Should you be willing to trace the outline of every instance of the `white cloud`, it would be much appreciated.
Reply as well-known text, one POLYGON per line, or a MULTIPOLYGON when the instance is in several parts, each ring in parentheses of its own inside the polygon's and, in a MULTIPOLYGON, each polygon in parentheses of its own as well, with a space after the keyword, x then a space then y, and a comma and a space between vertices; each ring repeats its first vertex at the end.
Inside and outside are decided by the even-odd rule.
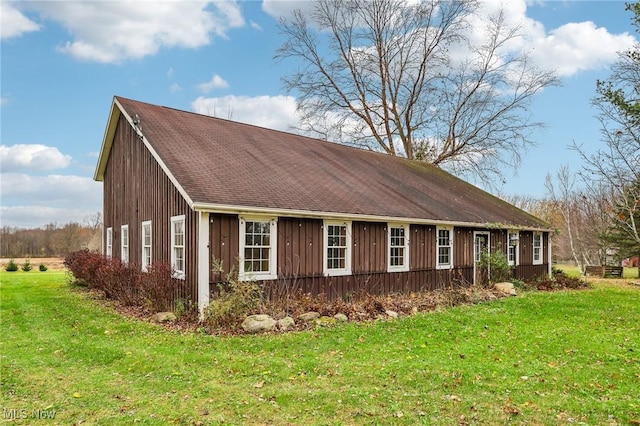
POLYGON ((182 88, 178 83, 174 83, 169 87, 169 91, 172 93, 175 93, 181 91, 182 89, 182 88))
POLYGON ((0 99, 0 106, 3 106, 7 104, 9 100, 8 99, 7 97, 3 96, 1 96, 0 99))
POLYGON ((60 51, 82 60, 110 63, 118 63, 131 58, 135 59, 154 54, 164 47, 197 48, 211 43, 211 33, 224 38, 229 29, 244 26, 244 21, 239 6, 235 1, 224 2, 220 1, 147 1, 131 2, 127 1, 65 2, 34 2, 29 5, 46 18, 59 22, 67 29, 74 39, 57 46, 60 51))
POLYGON ((230 87, 229 86, 228 82, 223 79, 223 78, 216 74, 212 77, 210 81, 206 83, 199 84, 198 87, 202 92, 207 93, 214 89, 226 88, 230 87))
POLYGON ((561 76, 569 76, 581 71, 603 67, 617 59, 617 52, 629 49, 635 41, 634 37, 628 33, 618 34, 610 34, 606 28, 596 26, 592 21, 576 23, 569 23, 552 30, 543 38, 532 40, 534 50, 532 54, 533 58, 545 68, 555 68, 561 76))
POLYGON ((0 161, 1 169, 3 173, 21 170, 44 171, 66 168, 71 163, 71 156, 63 154, 56 147, 52 147, 40 144, 18 144, 10 146, 0 145, 0 161))
POLYGON ((21 206, 0 206, 0 222, 2 226, 6 226, 20 228, 39 228, 51 223, 56 223, 60 225, 71 222, 84 223, 86 218, 100 210, 101 209, 81 208, 62 208, 37 205, 25 205, 21 206))
POLYGON ((93 181, 91 178, 73 175, 59 175, 37 176, 20 173, 2 173, 0 185, 3 201, 3 205, 21 205, 34 204, 47 205, 52 207, 89 206, 100 206, 102 202, 102 183, 93 181))
POLYGON ((290 131, 290 126, 295 125, 298 121, 295 98, 288 96, 260 96, 256 97, 234 96, 226 96, 217 98, 209 98, 199 97, 191 103, 191 108, 195 112, 246 123, 277 130, 290 131))
POLYGON ((23 35, 21 34, 40 30, 40 25, 30 19, 9 3, 3 0, 0 4, 0 39, 6 39, 23 35))

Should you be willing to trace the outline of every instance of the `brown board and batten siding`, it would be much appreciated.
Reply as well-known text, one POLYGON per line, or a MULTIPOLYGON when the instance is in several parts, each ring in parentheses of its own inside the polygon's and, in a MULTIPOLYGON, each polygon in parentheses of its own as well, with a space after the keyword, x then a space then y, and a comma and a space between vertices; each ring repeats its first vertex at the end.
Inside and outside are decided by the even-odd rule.
POLYGON ((112 227, 113 231, 112 254, 114 258, 121 258, 121 225, 129 225, 129 263, 133 265, 142 265, 142 243, 141 229, 143 221, 152 221, 152 263, 158 262, 171 263, 171 224, 170 220, 171 216, 185 215, 185 267, 186 293, 177 297, 197 301, 197 213, 193 211, 122 114, 118 121, 108 160, 104 172, 104 228, 112 227))

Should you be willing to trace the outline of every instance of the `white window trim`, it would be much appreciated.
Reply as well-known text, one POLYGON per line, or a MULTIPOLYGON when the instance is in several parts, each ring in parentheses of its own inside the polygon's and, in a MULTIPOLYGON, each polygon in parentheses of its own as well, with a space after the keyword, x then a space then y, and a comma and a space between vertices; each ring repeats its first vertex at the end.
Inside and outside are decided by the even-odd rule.
POLYGON ((143 271, 147 271, 148 267, 152 264, 153 260, 153 228, 152 221, 151 220, 147 221, 143 221, 141 225, 141 255, 142 253, 141 262, 141 266, 143 271), (146 225, 150 225, 150 234, 149 238, 150 242, 149 248, 150 252, 149 259, 149 263, 145 263, 145 234, 144 229, 146 225))
POLYGON ((278 237, 277 228, 277 217, 269 216, 239 216, 239 276, 240 280, 248 280, 252 279, 261 280, 266 280, 277 279, 277 241, 278 237), (247 221, 252 222, 269 222, 270 226, 270 244, 269 271, 265 272, 244 272, 244 256, 246 236, 246 227, 245 225, 247 221))
POLYGON ((170 219, 171 231, 170 241, 171 243, 171 266, 174 272, 174 278, 185 279, 186 275, 186 271, 184 270, 179 270, 176 268, 175 243, 175 231, 174 224, 177 223, 182 222, 183 236, 183 242, 182 246, 183 252, 183 267, 186 269, 186 220, 185 215, 180 215, 176 216, 172 216, 170 219))
POLYGON ((507 233, 507 261, 510 266, 518 266, 520 262, 519 261, 520 243, 519 239, 520 239, 519 231, 515 230, 508 230, 507 233), (511 245, 511 238, 510 238, 512 234, 516 234, 517 238, 515 240, 516 242, 515 246, 515 259, 510 261, 509 256, 509 252, 511 245))
POLYGON ((409 271, 409 232, 410 228, 408 224, 388 223, 387 226, 388 231, 387 233, 388 237, 387 242, 387 272, 402 272, 409 271), (403 259, 404 263, 401 265, 391 265, 391 248, 392 250, 391 241, 392 237, 391 232, 391 228, 404 228, 404 254, 403 259))
POLYGON ((112 227, 108 227, 107 229, 106 227, 105 244, 105 253, 106 257, 111 258, 113 253, 113 229, 112 227))
POLYGON ((533 232, 532 241, 532 258, 533 256, 532 263, 534 265, 539 265, 543 264, 543 236, 541 232, 533 232), (539 255, 537 260, 536 258, 536 247, 535 240, 536 234, 537 236, 538 234, 540 243, 539 248, 539 255))
POLYGON ((121 259, 123 263, 127 264, 129 261, 129 248, 130 244, 129 242, 130 238, 129 233, 129 229, 128 225, 121 225, 121 259), (126 243, 125 245, 125 240, 124 235, 127 234, 126 243), (125 253, 126 251, 126 255, 125 257, 125 253))
POLYGON ((435 240, 436 248, 435 252, 436 260, 436 269, 453 269, 454 243, 454 228, 451 226, 437 226, 435 235, 436 241, 435 240), (449 264, 439 264, 439 251, 440 247, 450 247, 449 256, 449 264), (440 246, 439 241, 439 230, 449 230, 449 246, 440 246))
POLYGON ((323 228, 323 270, 325 276, 337 276, 350 275, 352 272, 352 225, 351 221, 324 221, 323 228), (346 226, 346 240, 345 263, 345 268, 335 268, 329 269, 327 264, 328 262, 328 226, 346 226))

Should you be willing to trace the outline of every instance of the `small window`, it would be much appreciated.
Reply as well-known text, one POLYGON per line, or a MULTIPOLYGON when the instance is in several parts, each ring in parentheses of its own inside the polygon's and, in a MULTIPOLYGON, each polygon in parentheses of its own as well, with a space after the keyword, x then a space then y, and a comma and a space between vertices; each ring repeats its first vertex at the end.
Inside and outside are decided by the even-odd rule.
POLYGON ((518 251, 519 243, 519 235, 518 231, 509 231, 508 234, 507 248, 508 264, 514 266, 519 264, 519 249, 518 251))
POLYGON ((111 258, 112 256, 113 231, 111 226, 106 229, 105 253, 107 257, 111 258))
POLYGON ((174 271, 174 277, 184 279, 185 277, 185 218, 184 214, 179 216, 175 216, 171 218, 171 265, 174 271))
POLYGON ((324 228, 324 247, 325 245, 324 257, 325 273, 328 275, 347 275, 351 273, 351 223, 325 223, 324 228))
POLYGON ((388 244, 388 271, 408 271, 409 269, 408 253, 409 249, 408 230, 408 226, 404 225, 388 225, 389 232, 388 233, 389 237, 388 244))
POLYGON ((452 237, 452 232, 451 228, 437 227, 437 269, 449 269, 453 267, 453 253, 452 248, 453 244, 452 237))
POLYGON ((240 223, 240 243, 241 277, 243 279, 251 278, 262 279, 277 279, 276 264, 277 219, 273 218, 241 218, 240 223))
POLYGON ((533 264, 541 264, 543 263, 542 256, 542 234, 539 232, 534 232, 533 235, 533 264))
POLYGON ((152 221, 146 221, 142 223, 142 270, 146 271, 152 262, 152 221))
POLYGON ((128 225, 121 225, 121 259, 123 263, 129 263, 129 238, 128 225))

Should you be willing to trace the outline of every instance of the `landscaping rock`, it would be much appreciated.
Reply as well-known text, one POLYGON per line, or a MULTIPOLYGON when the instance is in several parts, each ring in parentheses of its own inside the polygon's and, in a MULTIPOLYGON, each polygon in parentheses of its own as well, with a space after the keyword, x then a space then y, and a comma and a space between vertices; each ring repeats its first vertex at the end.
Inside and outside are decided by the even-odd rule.
POLYGON ((326 316, 322 316, 318 318, 315 321, 316 326, 321 327, 325 327, 335 325, 337 321, 336 319, 331 317, 326 316))
POLYGON ((385 313, 387 316, 393 319, 399 318, 398 317, 398 313, 394 311, 390 310, 386 310, 385 313))
POLYGON ((289 316, 287 316, 277 321, 277 326, 279 330, 285 331, 289 329, 291 327, 295 326, 295 322, 293 318, 289 316))
POLYGON ((244 330, 249 333, 259 333, 269 331, 273 331, 276 325, 276 321, 268 315, 259 314, 249 316, 245 319, 241 325, 244 330))
POLYGON ((333 316, 338 322, 347 322, 348 320, 348 316, 342 313, 338 313, 333 316))
POLYGON ((320 316, 321 315, 317 312, 312 311, 302 314, 298 317, 300 321, 307 322, 312 321, 319 318, 320 316))
POLYGON ((513 284, 509 282, 501 282, 503 283, 498 283, 494 284, 494 288, 504 294, 509 295, 516 296, 517 294, 516 292, 513 284))
POLYGON ((171 323, 176 322, 177 318, 175 314, 171 312, 161 312, 154 314, 151 318, 152 321, 158 323, 171 323))

